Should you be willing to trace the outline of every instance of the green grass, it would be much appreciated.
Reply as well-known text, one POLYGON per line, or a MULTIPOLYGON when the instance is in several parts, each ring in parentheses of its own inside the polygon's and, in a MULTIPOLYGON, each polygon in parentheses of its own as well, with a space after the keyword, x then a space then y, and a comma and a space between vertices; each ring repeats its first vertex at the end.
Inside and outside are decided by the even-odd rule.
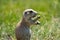
POLYGON ((41 24, 36 26, 37 25, 33 26, 35 25, 31 26, 32 34, 31 40, 60 40, 60 0, 0 0, 0 40, 7 40, 7 34, 10 34, 12 36, 13 40, 15 40, 15 35, 14 30, 16 26, 16 25, 19 21, 20 20, 21 20, 23 13, 24 10, 28 8, 31 8, 37 11, 38 12, 38 16, 39 15, 42 17, 38 20, 40 20, 41 24))

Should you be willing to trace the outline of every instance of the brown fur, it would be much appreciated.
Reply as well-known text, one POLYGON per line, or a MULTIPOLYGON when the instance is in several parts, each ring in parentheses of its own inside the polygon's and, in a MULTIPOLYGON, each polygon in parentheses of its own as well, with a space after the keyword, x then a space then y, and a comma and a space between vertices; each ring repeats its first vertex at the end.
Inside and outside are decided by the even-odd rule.
MULTIPOLYGON (((29 13, 29 17, 28 14, 26 18, 24 13, 21 23, 19 22, 15 30, 15 32, 17 40, 30 40, 31 34, 30 25, 35 24, 37 23, 35 23, 36 21, 37 20, 40 18, 38 16, 35 20, 29 19, 32 17, 29 13), (27 17, 28 17, 28 18, 27 19, 27 17)), ((30 12, 32 10, 28 11, 28 10, 25 12, 30 12)))
POLYGON ((15 32, 17 40, 30 40, 30 31, 29 26, 30 26, 28 22, 27 23, 25 19, 24 21, 24 17, 21 23, 19 23, 20 25, 19 24, 15 31, 16 33, 15 32))

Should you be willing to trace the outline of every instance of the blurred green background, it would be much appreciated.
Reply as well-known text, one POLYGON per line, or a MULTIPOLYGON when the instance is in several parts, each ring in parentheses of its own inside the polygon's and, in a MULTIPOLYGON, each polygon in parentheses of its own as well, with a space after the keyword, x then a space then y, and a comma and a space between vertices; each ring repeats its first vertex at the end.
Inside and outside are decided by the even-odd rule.
POLYGON ((60 0, 0 0, 0 40, 7 40, 7 36, 8 38, 7 34, 10 34, 12 36, 13 40, 16 40, 14 30, 16 27, 16 25, 19 21, 20 20, 22 19, 23 11, 26 9, 31 8, 37 11, 38 12, 38 16, 39 15, 42 17, 38 20, 42 23, 41 24, 36 26, 36 24, 34 27, 34 24, 31 28, 32 32, 32 35, 31 40, 60 40, 60 0))

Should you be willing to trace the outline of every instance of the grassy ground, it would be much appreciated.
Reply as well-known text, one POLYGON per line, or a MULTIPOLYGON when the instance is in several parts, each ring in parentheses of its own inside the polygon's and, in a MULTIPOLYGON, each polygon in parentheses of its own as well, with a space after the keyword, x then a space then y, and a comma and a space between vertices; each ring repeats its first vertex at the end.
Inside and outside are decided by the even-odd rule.
POLYGON ((13 40, 15 40, 15 37, 14 30, 18 21, 21 20, 22 16, 23 13, 22 13, 25 9, 30 8, 31 8, 37 11, 39 13, 37 14, 41 16, 40 22, 42 23, 40 25, 34 26, 31 27, 32 33, 32 35, 31 40, 60 40, 60 0, 0 0, 0 40, 7 40, 7 34, 10 34, 12 36, 13 40))

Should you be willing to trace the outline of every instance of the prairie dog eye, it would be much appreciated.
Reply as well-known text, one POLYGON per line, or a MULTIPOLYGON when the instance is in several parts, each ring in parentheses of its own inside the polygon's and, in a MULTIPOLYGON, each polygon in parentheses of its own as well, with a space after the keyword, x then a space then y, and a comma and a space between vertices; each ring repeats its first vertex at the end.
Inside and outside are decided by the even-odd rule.
POLYGON ((33 13, 33 11, 30 11, 30 13, 33 13))

